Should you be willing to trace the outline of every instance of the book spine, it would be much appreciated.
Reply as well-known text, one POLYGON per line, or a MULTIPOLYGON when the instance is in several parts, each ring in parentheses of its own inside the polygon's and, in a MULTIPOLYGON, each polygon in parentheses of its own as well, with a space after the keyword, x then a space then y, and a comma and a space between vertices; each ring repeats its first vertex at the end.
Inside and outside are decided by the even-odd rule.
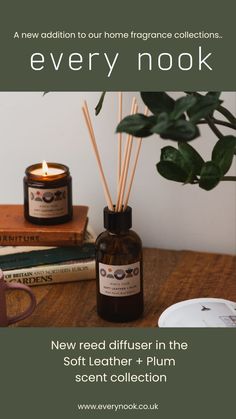
POLYGON ((21 269, 6 271, 4 271, 4 279, 8 282, 15 282, 23 284, 30 286, 40 285, 44 285, 56 283, 71 282, 84 280, 91 279, 95 278, 95 260, 90 260, 88 261, 81 261, 68 264, 54 265, 44 266, 27 269, 21 269))
MULTIPOLYGON (((27 252, 27 253, 33 251, 49 250, 57 248, 57 246, 37 246, 39 245, 31 246, 23 246, 25 245, 17 246, 1 246, 1 243, 0 245, 0 257, 3 256, 22 253, 27 252)), ((88 225, 86 230, 85 233, 84 240, 83 244, 90 244, 95 242, 97 236, 94 231, 90 225, 88 225)), ((0 235, 1 237, 1 232, 0 235)))
POLYGON ((0 232, 0 246, 35 246, 33 245, 40 246, 76 246, 81 244, 84 238, 83 234, 74 233, 70 232, 62 232, 58 233, 56 232, 52 234, 45 231, 41 231, 36 233, 36 234, 24 232, 16 232, 6 233, 0 232))
POLYGON ((95 257, 95 245, 92 243, 86 243, 80 246, 61 247, 53 248, 46 250, 39 250, 5 255, 0 255, 0 266, 3 271, 16 269, 20 269, 46 265, 53 265, 57 263, 61 263, 69 261, 77 261, 82 260, 91 259, 95 257))

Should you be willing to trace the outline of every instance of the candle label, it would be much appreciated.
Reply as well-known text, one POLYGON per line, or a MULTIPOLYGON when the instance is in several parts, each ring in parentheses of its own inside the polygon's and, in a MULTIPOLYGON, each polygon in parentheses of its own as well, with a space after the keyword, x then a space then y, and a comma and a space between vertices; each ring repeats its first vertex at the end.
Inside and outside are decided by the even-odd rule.
POLYGON ((68 214, 68 193, 67 186, 61 187, 54 189, 43 189, 28 187, 29 211, 29 215, 33 217, 40 218, 54 218, 64 216, 68 214))
POLYGON ((132 264, 126 265, 110 265, 99 263, 99 288, 101 294, 113 297, 124 297, 136 294, 140 292, 140 261, 132 264))

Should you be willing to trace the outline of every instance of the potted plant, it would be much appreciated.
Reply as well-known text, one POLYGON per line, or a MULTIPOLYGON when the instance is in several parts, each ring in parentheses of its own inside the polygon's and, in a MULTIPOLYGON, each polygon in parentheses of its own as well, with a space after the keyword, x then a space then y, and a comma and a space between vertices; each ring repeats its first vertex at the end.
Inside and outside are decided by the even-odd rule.
MULTIPOLYGON (((185 184, 198 184, 200 188, 207 190, 212 190, 220 181, 236 181, 236 176, 226 176, 232 164, 234 156, 236 153, 236 136, 234 135, 236 128, 236 118, 227 108, 223 106, 223 102, 220 98, 221 92, 209 92, 205 94, 201 94, 197 92, 185 92, 181 98, 175 100, 165 92, 141 92, 141 97, 145 105, 149 108, 150 116, 139 113, 125 117, 119 124, 117 128, 117 132, 124 132, 132 135, 136 137, 148 137, 156 134, 164 140, 173 140, 174 146, 166 146, 161 149, 160 161, 156 165, 158 173, 167 179, 185 184), (189 142, 200 136, 200 126, 206 123, 216 136, 216 142, 212 151, 211 160, 205 161, 204 159, 189 142), (220 126, 226 126, 232 130, 232 135, 224 135, 221 131, 220 126), (215 116, 220 114, 220 119, 215 116)), ((100 111, 105 94, 104 91, 96 109, 96 114, 100 111)))

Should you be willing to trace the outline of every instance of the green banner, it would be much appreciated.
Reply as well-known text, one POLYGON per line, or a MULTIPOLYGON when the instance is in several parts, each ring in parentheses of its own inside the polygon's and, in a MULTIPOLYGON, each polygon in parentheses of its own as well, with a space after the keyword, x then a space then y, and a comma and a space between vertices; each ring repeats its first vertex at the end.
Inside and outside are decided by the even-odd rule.
POLYGON ((86 418, 94 417, 99 418, 153 418, 168 419, 172 417, 186 419, 204 417, 219 419, 234 411, 235 353, 235 332, 229 329, 154 329, 70 328, 72 329, 30 329, 0 330, 1 359, 0 363, 2 396, 0 409, 3 417, 9 418, 18 417, 28 419, 38 419, 51 417, 59 419, 86 418))
POLYGON ((160 2, 156 0, 139 1, 135 0, 114 2, 109 0, 91 1, 41 1, 23 0, 3 2, 1 13, 1 47, 0 90, 17 91, 53 90, 57 91, 82 90, 89 91, 112 90, 192 90, 235 90, 235 65, 234 50, 235 28, 235 2, 231 0, 213 4, 202 0, 195 2, 185 0, 160 2))

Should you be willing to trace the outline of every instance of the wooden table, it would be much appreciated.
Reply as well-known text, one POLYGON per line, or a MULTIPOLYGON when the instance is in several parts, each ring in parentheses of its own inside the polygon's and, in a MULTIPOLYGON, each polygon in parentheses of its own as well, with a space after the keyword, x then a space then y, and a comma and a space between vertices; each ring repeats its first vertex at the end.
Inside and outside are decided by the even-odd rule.
MULTIPOLYGON (((95 280, 72 283, 48 285, 34 287, 35 294, 37 299, 37 307, 32 316, 13 326, 52 327, 105 327, 156 327, 158 319, 163 310, 172 304, 182 300, 200 297, 215 297, 228 299, 236 301, 236 256, 204 253, 187 251, 176 251, 153 249, 144 249, 144 276, 145 310, 143 317, 137 321, 119 324, 105 321, 98 317, 96 311, 96 301, 95 280)), ((8 298, 8 306, 10 315, 23 310, 27 303, 26 297, 22 296, 20 292, 15 292, 14 296, 10 292, 8 298)))

